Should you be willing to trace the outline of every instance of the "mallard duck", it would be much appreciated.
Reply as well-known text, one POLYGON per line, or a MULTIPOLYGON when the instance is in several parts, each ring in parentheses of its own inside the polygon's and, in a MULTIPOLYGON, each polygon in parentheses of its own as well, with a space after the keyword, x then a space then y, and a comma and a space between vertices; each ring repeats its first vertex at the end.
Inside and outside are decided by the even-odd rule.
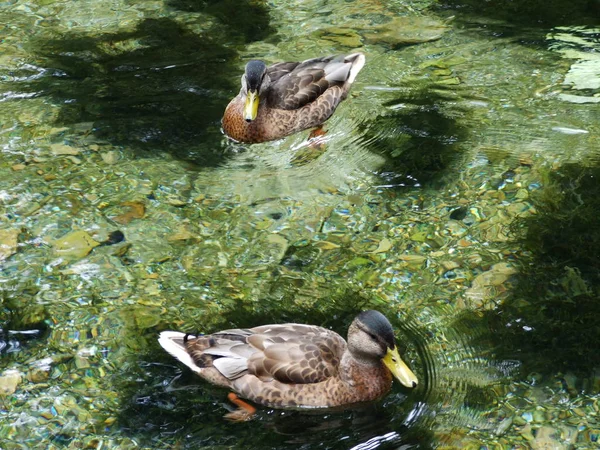
POLYGON ((173 331, 160 332, 159 343, 164 349, 204 379, 217 385, 229 388, 241 397, 261 405, 278 408, 330 408, 377 399, 390 391, 393 374, 403 386, 415 388, 418 382, 416 377, 399 355, 391 324, 383 314, 372 309, 361 313, 353 320, 348 331, 348 342, 335 332, 318 326, 291 323, 260 326, 248 329, 231 329, 208 335, 197 336, 173 331))
POLYGON ((322 124, 331 116, 340 102, 345 99, 352 84, 365 62, 365 57, 360 52, 348 55, 329 56, 311 59, 301 62, 283 62, 267 67, 263 61, 252 60, 247 63, 241 81, 242 86, 239 94, 227 105, 222 121, 222 127, 225 134, 236 142, 255 143, 274 140, 322 124))

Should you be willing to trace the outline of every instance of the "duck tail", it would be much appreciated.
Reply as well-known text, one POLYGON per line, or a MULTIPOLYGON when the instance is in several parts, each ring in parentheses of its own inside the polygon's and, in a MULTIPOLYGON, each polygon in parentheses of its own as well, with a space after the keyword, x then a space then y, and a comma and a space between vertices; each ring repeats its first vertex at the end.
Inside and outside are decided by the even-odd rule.
POLYGON ((198 366, 192 357, 188 352, 185 345, 190 335, 185 333, 173 331, 164 331, 160 333, 158 341, 165 351, 166 351, 178 360, 187 366, 193 371, 199 374, 202 372, 202 368, 198 366))
POLYGON ((365 55, 362 53, 356 53, 348 55, 344 58, 344 62, 348 62, 352 63, 349 76, 347 80, 347 84, 349 85, 353 83, 356 77, 360 71, 363 67, 366 61, 365 55))

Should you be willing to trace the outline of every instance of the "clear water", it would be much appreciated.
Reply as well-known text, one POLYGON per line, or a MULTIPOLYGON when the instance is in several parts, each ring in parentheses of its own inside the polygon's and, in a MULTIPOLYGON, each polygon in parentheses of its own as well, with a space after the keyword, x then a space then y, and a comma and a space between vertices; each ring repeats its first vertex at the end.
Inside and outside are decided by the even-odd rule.
POLYGON ((600 358, 597 353, 600 279, 598 92, 596 9, 594 2, 505 2, 486 8, 475 2, 304 1, 300 2, 186 1, 36 1, 0 2, 0 146, 0 448, 340 448, 597 448, 599 429, 600 358), (396 386, 383 401, 344 411, 313 413, 260 409, 256 419, 243 425, 225 422, 226 392, 201 382, 161 350, 156 335, 165 328, 204 332, 278 322, 315 323, 345 334, 352 317, 364 308, 380 308, 394 324, 403 354, 422 382, 412 393, 396 386), (224 106, 237 91, 244 64, 251 57, 273 62, 357 51, 365 52, 368 61, 348 98, 327 123, 323 149, 307 146, 307 131, 273 143, 245 146, 230 144, 219 131, 224 106))

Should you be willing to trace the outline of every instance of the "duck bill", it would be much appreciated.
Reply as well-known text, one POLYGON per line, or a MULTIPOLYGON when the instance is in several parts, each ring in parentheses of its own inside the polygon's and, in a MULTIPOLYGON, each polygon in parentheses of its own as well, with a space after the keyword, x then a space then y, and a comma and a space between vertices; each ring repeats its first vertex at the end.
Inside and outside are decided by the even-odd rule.
POLYGON ((257 116, 259 103, 259 98, 257 90, 248 90, 245 103, 244 110, 244 119, 248 122, 255 120, 257 116))
POLYGON ((383 359, 383 363, 398 380, 402 385, 409 388, 413 388, 417 386, 418 382, 417 378, 404 361, 400 357, 396 346, 394 349, 388 348, 387 354, 383 359))

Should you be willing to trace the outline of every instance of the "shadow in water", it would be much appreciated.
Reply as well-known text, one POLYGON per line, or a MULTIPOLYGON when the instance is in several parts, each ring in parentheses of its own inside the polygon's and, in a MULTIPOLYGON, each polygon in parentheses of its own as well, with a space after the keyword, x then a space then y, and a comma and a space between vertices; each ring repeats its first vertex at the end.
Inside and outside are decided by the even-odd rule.
POLYGON ((422 88, 414 89, 385 103, 388 112, 367 123, 367 129, 363 130, 364 144, 369 150, 386 158, 386 163, 379 174, 383 184, 393 188, 400 188, 416 186, 440 187, 451 166, 461 154, 458 146, 467 138, 468 128, 462 126, 454 119, 459 115, 467 115, 467 110, 460 110, 458 106, 451 105, 448 99, 432 89, 432 84, 422 88))
POLYGON ((49 328, 46 322, 43 321, 36 324, 31 324, 25 329, 21 329, 12 325, 11 323, 4 325, 0 324, 0 356, 21 351, 22 347, 27 346, 30 342, 47 338, 49 334, 49 328))
POLYGON ((267 40, 276 33, 270 25, 268 10, 266 3, 248 0, 244 1, 236 0, 168 0, 167 5, 181 11, 206 13, 212 15, 224 27, 222 28, 228 35, 228 43, 233 38, 245 42, 249 42, 263 40, 267 40))
POLYGON ((242 45, 251 40, 265 38, 271 33, 266 7, 258 6, 245 1, 228 1, 228 5, 236 12, 225 18, 220 2, 199 2, 196 10, 217 17, 217 24, 201 32, 193 31, 168 18, 143 20, 134 30, 94 36, 72 33, 60 39, 34 43, 32 52, 42 58, 42 76, 30 76, 25 83, 19 82, 15 89, 50 97, 62 107, 55 126, 70 126, 83 122, 92 122, 94 136, 114 144, 130 145, 141 157, 148 151, 168 151, 181 158, 206 166, 217 165, 224 156, 218 143, 222 140, 220 120, 226 105, 239 89, 239 66, 235 62, 236 55, 235 46, 242 45), (260 23, 260 28, 247 29, 247 23, 260 23))
POLYGON ((50 332, 47 309, 35 299, 40 289, 30 280, 25 280, 14 276, 15 271, 9 262, 3 262, 4 266, 0 266, 0 356, 9 353, 15 353, 38 340, 46 340, 50 332))
MULTIPOLYGON (((429 448, 430 437, 429 432, 411 425, 420 413, 417 394, 395 385, 390 395, 378 402, 358 406, 341 411, 285 411, 260 407, 257 415, 250 423, 229 423, 222 417, 230 406, 225 399, 227 391, 210 385, 176 362, 158 346, 156 330, 148 330, 149 352, 144 355, 135 355, 140 364, 131 365, 129 372, 120 375, 119 384, 123 385, 122 393, 123 405, 119 419, 120 429, 125 429, 136 441, 146 445, 185 448, 199 448, 203 446, 225 446, 232 448, 282 449, 287 448, 317 448, 330 449, 369 448, 392 449, 404 444, 413 448, 429 448)), ((286 308, 273 299, 265 299, 251 307, 235 306, 220 316, 222 324, 214 329, 253 326, 263 323, 285 323, 292 314, 298 322, 331 325, 344 336, 351 321, 359 311, 378 306, 359 296, 346 293, 343 298, 333 299, 321 308, 316 308, 310 313, 298 306, 286 308)), ((200 324, 188 323, 191 330, 200 324)))
POLYGON ((595 350, 600 340, 600 327, 597 322, 600 315, 600 202, 600 167, 583 167, 577 164, 570 164, 548 174, 542 188, 531 198, 538 213, 514 225, 524 230, 524 236, 520 244, 524 249, 520 271, 515 277, 511 295, 495 310, 466 314, 457 321, 459 327, 473 324, 485 333, 476 337, 476 342, 487 342, 494 358, 514 368, 520 365, 522 378, 533 372, 549 376, 572 371, 584 376, 600 366, 600 354, 595 350))
POLYGON ((589 24, 593 25, 597 23, 597 18, 600 11, 600 3, 596 0, 537 0, 527 1, 499 0, 492 2, 483 2, 476 0, 445 0, 441 3, 440 8, 450 8, 460 11, 463 20, 470 15, 484 16, 493 19, 505 21, 510 24, 517 24, 521 26, 538 27, 544 28, 549 26, 574 24, 579 25, 589 24))
POLYGON ((506 355, 522 360, 526 369, 551 374, 561 371, 575 370, 584 371, 600 366, 600 354, 594 350, 600 341, 600 327, 597 322, 600 315, 600 207, 600 167, 583 167, 577 164, 569 164, 548 175, 543 189, 533 200, 539 214, 525 220, 526 234, 523 244, 532 260, 520 270, 513 293, 500 309, 496 326, 497 339, 503 344, 499 347, 506 355))

